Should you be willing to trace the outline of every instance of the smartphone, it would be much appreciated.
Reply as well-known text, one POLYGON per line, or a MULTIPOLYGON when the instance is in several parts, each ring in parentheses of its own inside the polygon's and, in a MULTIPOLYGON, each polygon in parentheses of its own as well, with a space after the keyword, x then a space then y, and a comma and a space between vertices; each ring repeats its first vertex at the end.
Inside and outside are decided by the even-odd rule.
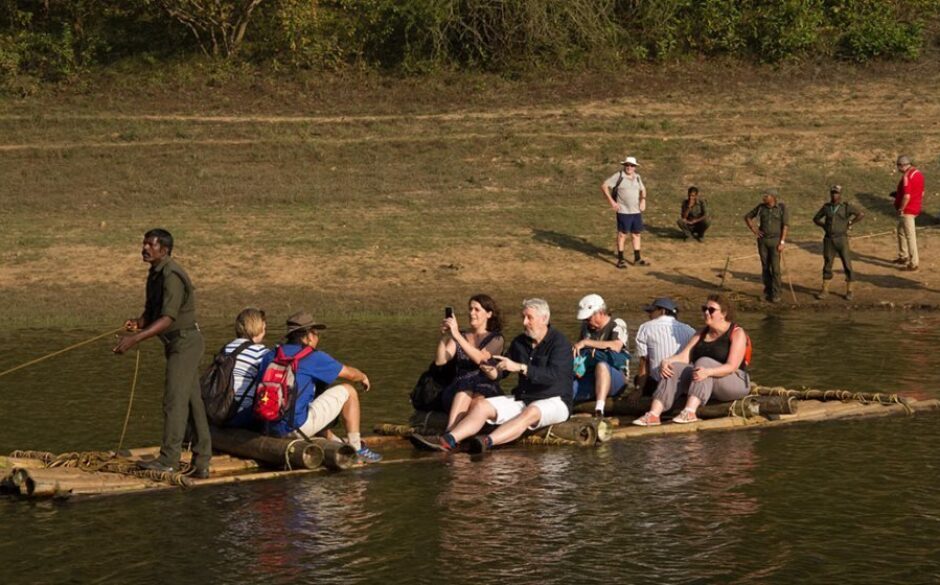
POLYGON ((444 309, 444 314, 445 318, 453 318, 454 316, 454 311, 453 307, 447 305, 444 309))

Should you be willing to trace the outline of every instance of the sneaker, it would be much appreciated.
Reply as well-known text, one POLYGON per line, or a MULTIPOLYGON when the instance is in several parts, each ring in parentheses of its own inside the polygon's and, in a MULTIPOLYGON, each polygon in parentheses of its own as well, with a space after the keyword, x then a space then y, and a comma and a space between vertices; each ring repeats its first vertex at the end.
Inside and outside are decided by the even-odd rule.
POLYGON ((679 414, 672 419, 672 423, 685 424, 696 422, 700 420, 694 411, 687 410, 683 409, 679 414))
POLYGON ((778 296, 774 296, 769 299, 769 302, 775 304, 782 302, 782 298, 778 296))
POLYGON ((445 444, 441 436, 435 435, 422 435, 414 433, 410 435, 409 440, 416 449, 424 451, 442 451, 449 450, 449 448, 445 448, 445 444))
POLYGON ((372 463, 376 463, 382 460, 382 455, 370 449, 363 444, 357 451, 357 458, 360 462, 368 464, 372 463))
POLYGON ((634 264, 640 266, 648 266, 650 265, 649 261, 646 260, 641 258, 642 259, 636 260, 634 264))
POLYGON ((912 272, 916 271, 920 268, 919 267, 911 264, 908 264, 902 268, 900 270, 912 272))
POLYGON ((650 413, 652 412, 648 412, 640 417, 632 421, 632 425, 643 426, 657 426, 661 424, 660 416, 650 413))
POLYGON ((597 419, 603 419, 604 417, 604 412, 603 412, 599 410, 595 410, 594 413, 594 418, 597 419))
POLYGON ((477 455, 485 453, 489 448, 487 437, 483 435, 477 435, 470 439, 468 446, 468 452, 472 455, 477 455))
POLYGON ((901 258, 899 257, 892 261, 892 263, 902 265, 907 265, 910 261, 906 258, 901 258))
POLYGON ((619 259, 616 265, 617 269, 622 269, 627 267, 627 264, 625 260, 621 258, 622 259, 619 259))

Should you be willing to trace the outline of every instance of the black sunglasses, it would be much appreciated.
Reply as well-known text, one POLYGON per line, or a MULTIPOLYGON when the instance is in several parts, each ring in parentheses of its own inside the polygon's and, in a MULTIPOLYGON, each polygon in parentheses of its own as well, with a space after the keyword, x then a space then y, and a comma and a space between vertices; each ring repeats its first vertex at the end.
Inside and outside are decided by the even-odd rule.
POLYGON ((701 308, 702 311, 712 315, 720 309, 718 308, 705 305, 702 305, 701 308))

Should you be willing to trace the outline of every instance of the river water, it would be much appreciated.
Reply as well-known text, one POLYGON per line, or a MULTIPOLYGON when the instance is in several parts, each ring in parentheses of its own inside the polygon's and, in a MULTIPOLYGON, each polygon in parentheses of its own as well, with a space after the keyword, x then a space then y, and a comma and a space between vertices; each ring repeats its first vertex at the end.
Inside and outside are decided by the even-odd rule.
MULTIPOLYGON (((465 455, 429 456, 337 474, 77 502, 0 501, 0 583, 441 583, 795 583, 940 583, 940 416, 928 415, 831 422, 781 428, 611 442, 597 449, 543 448, 498 451, 477 462, 465 455)), ((940 315, 885 312, 863 315, 849 313, 746 315, 741 319, 754 342, 753 379, 761 384, 901 392, 921 398, 940 397, 940 373, 930 356, 940 344, 940 315)), ((0 379, 0 453, 27 447, 55 451, 115 448, 120 434, 134 367, 134 356, 110 356, 106 339, 0 379)), ((436 336, 433 318, 362 323, 349 318, 325 331, 321 349, 368 372, 376 389, 363 398, 364 426, 406 418, 409 385, 431 359, 436 336)), ((162 359, 157 342, 150 342, 141 353, 141 370, 127 442, 132 447, 159 442, 162 359)), ((95 335, 95 331, 26 331, 0 333, 0 370, 95 335)), ((220 346, 229 328, 222 323, 206 326, 209 348, 220 346)), ((639 320, 629 321, 631 340, 639 320)))

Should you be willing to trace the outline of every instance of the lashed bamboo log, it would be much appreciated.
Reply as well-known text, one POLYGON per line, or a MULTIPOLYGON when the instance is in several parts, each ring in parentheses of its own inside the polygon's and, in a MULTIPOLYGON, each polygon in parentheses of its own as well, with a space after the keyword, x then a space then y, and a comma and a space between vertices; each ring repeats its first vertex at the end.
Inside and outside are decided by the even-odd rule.
POLYGON ((215 427, 211 428, 213 449, 238 456, 250 458, 274 467, 292 469, 314 469, 324 464, 325 451, 320 445, 302 440, 264 436, 244 429, 215 427))
POLYGON ((345 470, 354 466, 357 462, 357 457, 355 449, 351 445, 316 437, 311 439, 312 444, 318 446, 324 455, 323 464, 328 468, 334 470, 345 470))
MULTIPOLYGON (((652 402, 652 398, 630 394, 626 396, 613 399, 607 399, 605 403, 605 415, 612 416, 640 416, 650 409, 652 402)), ((579 403, 574 405, 573 413, 580 413, 593 414, 595 403, 591 401, 589 402, 579 403)))

